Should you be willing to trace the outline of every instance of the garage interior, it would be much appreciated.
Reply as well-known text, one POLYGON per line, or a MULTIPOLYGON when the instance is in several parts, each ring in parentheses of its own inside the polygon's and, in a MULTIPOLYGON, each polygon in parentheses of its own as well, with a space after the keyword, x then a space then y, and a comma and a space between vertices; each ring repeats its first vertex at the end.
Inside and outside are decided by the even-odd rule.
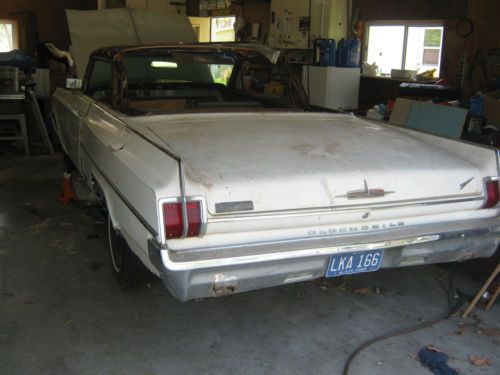
MULTIPOLYGON (((72 64, 73 47, 65 10, 92 11, 126 8, 188 18, 200 43, 253 43, 289 53, 288 68, 302 85, 312 109, 332 113, 347 113, 377 124, 399 126, 498 150, 500 146, 500 2, 496 0, 426 0, 415 2, 395 0, 109 0, 7 0, 0 3, 0 374, 367 374, 500 374, 500 341, 499 270, 500 251, 490 257, 464 261, 385 269, 353 275, 319 279, 212 298, 180 302, 165 289, 160 279, 151 274, 141 288, 123 288, 114 277, 108 249, 107 219, 99 206, 85 201, 85 182, 75 174, 70 190, 64 187, 67 162, 52 117, 51 97, 57 88, 65 88, 68 80, 76 77, 72 64)), ((284 83, 268 82, 261 85, 265 95, 283 96, 284 83)), ((250 86, 258 86, 257 78, 248 76, 250 86)))

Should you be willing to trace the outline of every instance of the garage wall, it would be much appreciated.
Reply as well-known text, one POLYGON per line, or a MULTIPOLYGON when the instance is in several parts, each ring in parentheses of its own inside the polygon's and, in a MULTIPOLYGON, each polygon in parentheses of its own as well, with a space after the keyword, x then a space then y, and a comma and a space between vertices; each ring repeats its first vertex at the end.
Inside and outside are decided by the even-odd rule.
POLYGON ((258 2, 253 3, 249 3, 244 5, 243 10, 243 15, 247 23, 259 23, 261 28, 261 35, 267 38, 269 32, 270 18, 271 7, 270 3, 258 2))
POLYGON ((17 19, 19 28, 19 38, 20 48, 32 53, 36 51, 36 47, 39 41, 50 41, 60 48, 67 49, 69 44, 69 38, 64 9, 76 9, 83 10, 96 9, 97 5, 97 0, 5 0, 0 2, 0 17, 17 19))
POLYGON ((471 59, 478 48, 482 48, 486 55, 490 49, 500 48, 500 8, 500 1, 496 0, 422 0, 411 2, 404 0, 353 0, 353 9, 359 9, 359 17, 360 21, 381 20, 444 20, 445 31, 444 36, 442 75, 452 84, 456 84, 456 75, 461 53, 466 50, 471 59), (474 23, 475 30, 471 36, 465 39, 459 37, 455 32, 457 21, 464 18, 470 18, 474 23))
MULTIPOLYGON (((465 39, 461 39, 462 43, 461 49, 467 51, 469 58, 473 59, 474 55, 478 49, 482 49, 485 58, 488 58, 488 54, 490 50, 500 48, 500 1, 496 0, 468 0, 468 10, 467 14, 474 24, 474 31, 472 35, 465 39)), ((464 95, 469 96, 478 91, 483 91, 487 90, 487 84, 480 68, 476 68, 472 73, 471 80, 467 81, 464 90, 464 95)))
POLYGON ((353 0, 353 9, 360 8, 360 18, 364 20, 424 20, 443 19, 454 20, 462 18, 466 14, 467 6, 467 0, 421 0, 417 1, 399 0, 353 0))

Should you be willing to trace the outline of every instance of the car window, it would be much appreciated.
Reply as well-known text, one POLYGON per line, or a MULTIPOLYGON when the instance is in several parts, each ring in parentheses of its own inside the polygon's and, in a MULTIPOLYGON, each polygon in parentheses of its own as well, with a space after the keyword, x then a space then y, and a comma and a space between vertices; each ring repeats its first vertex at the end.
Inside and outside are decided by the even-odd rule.
POLYGON ((101 60, 94 60, 89 79, 87 85, 86 90, 86 94, 93 97, 94 99, 102 101, 107 101, 111 98, 112 82, 112 70, 111 63, 107 61, 101 60))
POLYGON ((218 83, 227 85, 230 76, 233 68, 233 62, 229 59, 217 59, 209 55, 200 55, 185 53, 169 53, 155 56, 147 55, 127 56, 124 60, 124 64, 129 86, 134 86, 134 84, 149 85, 153 85, 173 83, 200 83, 205 84, 218 83))
POLYGON ((186 111, 195 112, 213 112, 217 111, 242 110, 269 108, 302 108, 306 102, 300 92, 291 83, 292 81, 283 61, 278 64, 271 63, 261 55, 244 50, 240 55, 232 52, 200 50, 186 47, 186 50, 165 49, 145 50, 133 50, 124 54, 120 68, 123 75, 123 97, 120 111, 135 116, 186 111))

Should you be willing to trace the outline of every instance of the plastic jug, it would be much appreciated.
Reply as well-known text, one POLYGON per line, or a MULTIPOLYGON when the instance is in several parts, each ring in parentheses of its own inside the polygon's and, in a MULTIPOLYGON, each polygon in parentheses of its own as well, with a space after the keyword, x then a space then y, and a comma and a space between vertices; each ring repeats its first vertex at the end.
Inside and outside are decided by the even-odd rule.
POLYGON ((337 66, 341 67, 345 67, 347 62, 347 45, 346 40, 342 38, 338 43, 337 56, 337 66))
POLYGON ((337 62, 337 66, 342 67, 360 67, 361 51, 361 41, 357 38, 347 40, 341 39, 338 43, 338 49, 337 53, 338 57, 337 62))
POLYGON ((335 39, 316 39, 314 43, 314 65, 323 66, 335 66, 336 48, 335 39))
POLYGON ((348 67, 352 67, 352 68, 361 66, 360 65, 361 51, 361 42, 359 38, 353 38, 346 42, 346 63, 342 66, 348 67))

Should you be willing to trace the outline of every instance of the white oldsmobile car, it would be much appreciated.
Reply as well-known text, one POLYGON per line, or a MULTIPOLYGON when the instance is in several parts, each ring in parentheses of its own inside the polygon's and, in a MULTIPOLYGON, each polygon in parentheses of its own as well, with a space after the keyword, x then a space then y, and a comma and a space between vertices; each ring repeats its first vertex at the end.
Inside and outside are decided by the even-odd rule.
POLYGON ((273 64, 252 46, 216 44, 173 44, 152 46, 103 48, 91 54, 82 90, 58 89, 53 97, 53 116, 64 150, 107 211, 110 252, 114 271, 125 285, 141 281, 144 267, 160 277, 170 292, 180 300, 216 296, 308 280, 371 271, 384 268, 447 262, 493 255, 500 239, 499 198, 499 159, 496 150, 406 129, 362 120, 353 116, 308 110, 300 86, 281 63, 273 64), (263 94, 267 82, 279 80, 284 91, 271 96, 263 94))

